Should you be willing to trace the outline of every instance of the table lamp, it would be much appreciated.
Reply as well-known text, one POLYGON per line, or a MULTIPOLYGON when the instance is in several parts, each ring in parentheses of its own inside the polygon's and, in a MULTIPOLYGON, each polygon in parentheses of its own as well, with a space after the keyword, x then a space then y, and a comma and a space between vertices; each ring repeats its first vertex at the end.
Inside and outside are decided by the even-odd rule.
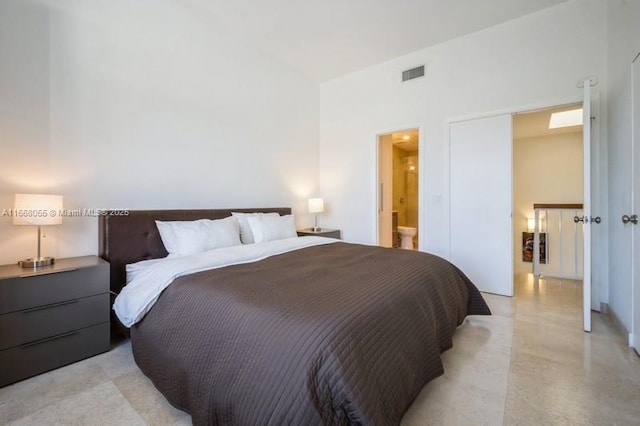
POLYGON ((18 263, 24 268, 37 268, 52 265, 56 259, 50 257, 41 257, 41 226, 58 225, 62 223, 62 218, 61 211, 63 207, 63 197, 59 195, 27 194, 15 194, 13 225, 26 225, 37 226, 38 233, 37 248, 37 257, 23 260, 18 263))
POLYGON ((324 203, 322 198, 312 198, 308 200, 308 209, 309 213, 315 213, 315 225, 313 229, 314 232, 320 232, 321 228, 319 227, 318 218, 318 213, 324 212, 324 203))

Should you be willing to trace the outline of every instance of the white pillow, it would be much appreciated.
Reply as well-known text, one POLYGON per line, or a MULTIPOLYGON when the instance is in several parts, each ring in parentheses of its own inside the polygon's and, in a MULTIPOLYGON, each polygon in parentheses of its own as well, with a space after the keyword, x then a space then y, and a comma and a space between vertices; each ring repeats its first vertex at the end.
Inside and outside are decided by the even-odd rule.
POLYGON ((266 216, 277 217, 281 216, 277 213, 248 213, 232 212, 233 217, 237 219, 239 225, 240 233, 240 238, 243 244, 251 244, 255 242, 253 233, 247 219, 249 217, 266 216))
POLYGON ((239 229, 237 220, 233 217, 223 218, 225 219, 214 220, 204 219, 193 221, 155 221, 163 243, 170 257, 179 257, 186 256, 217 248, 233 246, 242 244, 239 237, 239 229))
POLYGON ((200 224, 196 221, 170 221, 164 222, 160 221, 156 221, 156 225, 159 231, 161 239, 170 257, 180 257, 204 251, 204 242, 201 236, 200 224))
POLYGON ((223 219, 213 220, 206 219, 202 220, 202 226, 205 232, 204 234, 205 240, 205 250, 210 250, 210 249, 234 246, 242 244, 240 239, 239 226, 237 219, 231 216, 223 219))
POLYGON ((297 237, 297 234, 293 215, 279 216, 274 217, 272 216, 262 215, 264 216, 251 216, 247 217, 255 242, 257 243, 289 238, 297 237))

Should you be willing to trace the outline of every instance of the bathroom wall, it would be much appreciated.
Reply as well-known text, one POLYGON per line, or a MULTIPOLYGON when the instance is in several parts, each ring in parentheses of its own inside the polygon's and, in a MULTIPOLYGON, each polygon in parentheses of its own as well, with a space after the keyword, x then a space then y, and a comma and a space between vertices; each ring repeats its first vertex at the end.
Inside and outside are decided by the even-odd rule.
POLYGON ((394 146, 393 149, 393 210, 398 211, 398 225, 403 226, 407 226, 407 216, 406 191, 407 184, 406 179, 406 175, 404 169, 404 163, 406 155, 406 151, 394 146))
MULTIPOLYGON (((419 183, 418 156, 418 151, 412 151, 410 152, 406 152, 405 160, 406 192, 405 201, 407 212, 406 225, 412 227, 418 227, 418 187, 419 183)), ((414 239, 417 241, 417 234, 414 239)))
MULTIPOLYGON (((393 146, 393 209, 398 212, 398 225, 403 226, 418 227, 418 151, 407 151, 393 146)), ((417 234, 414 240, 417 248, 417 234)))

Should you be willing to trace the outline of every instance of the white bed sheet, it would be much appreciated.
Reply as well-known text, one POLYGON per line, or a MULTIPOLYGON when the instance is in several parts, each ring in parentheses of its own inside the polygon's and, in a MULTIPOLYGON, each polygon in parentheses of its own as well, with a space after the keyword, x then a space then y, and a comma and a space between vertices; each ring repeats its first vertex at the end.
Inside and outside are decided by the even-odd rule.
POLYGON ((198 272, 232 265, 255 262, 271 256, 313 246, 335 243, 340 240, 316 236, 306 236, 259 243, 220 248, 188 256, 175 258, 166 258, 160 261, 151 263, 138 271, 135 278, 125 286, 115 300, 113 309, 124 326, 130 327, 142 319, 147 312, 151 309, 164 289, 172 283, 178 277, 198 272))

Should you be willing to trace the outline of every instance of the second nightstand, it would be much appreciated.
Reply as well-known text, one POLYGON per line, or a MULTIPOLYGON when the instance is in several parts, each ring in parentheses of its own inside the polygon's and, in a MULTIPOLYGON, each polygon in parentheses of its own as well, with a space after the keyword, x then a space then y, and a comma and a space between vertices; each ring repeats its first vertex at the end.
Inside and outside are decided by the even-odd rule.
POLYGON ((319 236, 338 239, 341 239, 341 231, 334 229, 322 228, 318 231, 315 231, 311 228, 305 228, 297 231, 298 236, 319 236))

